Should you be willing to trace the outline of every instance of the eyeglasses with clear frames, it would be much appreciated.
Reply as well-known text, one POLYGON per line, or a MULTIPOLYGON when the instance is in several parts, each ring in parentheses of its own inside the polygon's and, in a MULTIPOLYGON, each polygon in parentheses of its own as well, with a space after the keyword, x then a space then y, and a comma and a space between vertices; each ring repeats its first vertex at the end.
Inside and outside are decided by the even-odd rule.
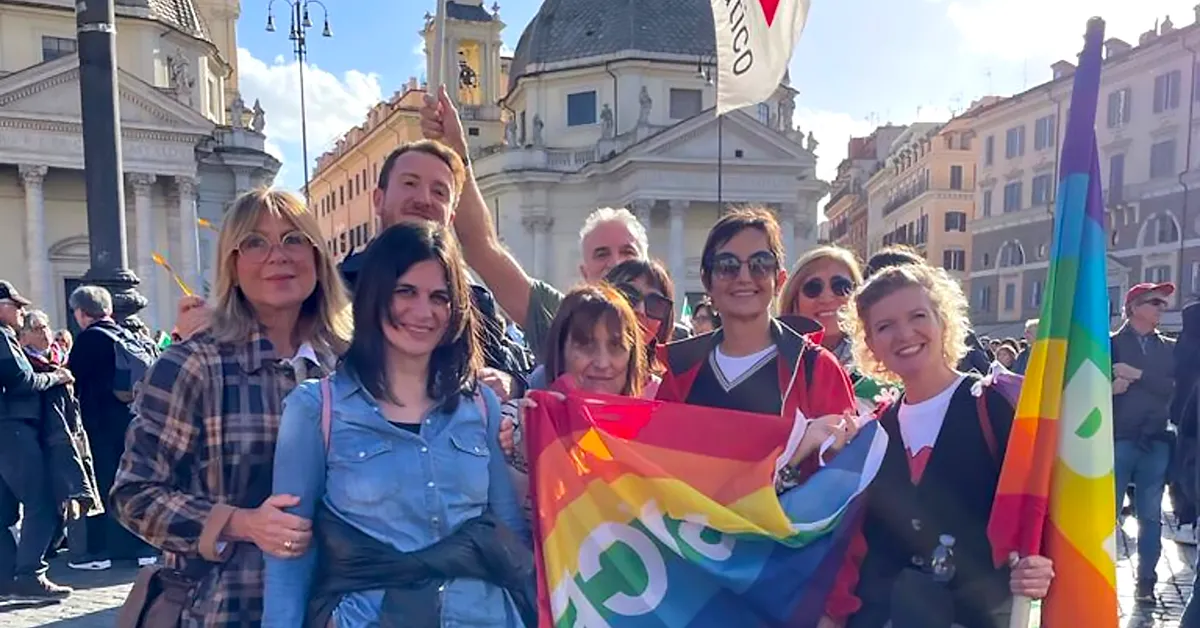
POLYGON ((238 254, 248 262, 253 263, 262 263, 269 258, 272 248, 277 246, 288 258, 294 260, 317 246, 307 235, 300 231, 294 230, 283 235, 276 244, 272 242, 264 235, 259 233, 252 233, 243 238, 236 248, 238 254))

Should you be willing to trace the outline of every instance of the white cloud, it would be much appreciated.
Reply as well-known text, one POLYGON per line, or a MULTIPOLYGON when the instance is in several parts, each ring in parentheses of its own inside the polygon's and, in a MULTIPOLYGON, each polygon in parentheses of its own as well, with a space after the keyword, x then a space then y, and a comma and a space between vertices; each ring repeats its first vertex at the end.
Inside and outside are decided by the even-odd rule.
POLYGON ((1051 61, 1059 59, 1073 60, 1082 47, 1082 39, 1089 17, 1102 16, 1107 22, 1106 37, 1119 37, 1134 45, 1139 35, 1153 27, 1155 22, 1170 14, 1177 27, 1193 22, 1192 0, 954 0, 947 3, 947 15, 959 31, 967 50, 1006 61, 1051 61))
MULTIPOLYGON (((300 188, 303 177, 301 163, 301 132, 299 70, 297 63, 277 56, 270 64, 254 57, 247 49, 239 48, 238 53, 240 90, 244 99, 251 103, 258 98, 266 114, 267 151, 283 161, 288 177, 278 176, 279 184, 300 188)), ((305 83, 309 165, 311 169, 317 157, 331 146, 334 140, 353 126, 361 124, 368 110, 384 98, 378 74, 350 70, 339 77, 310 63, 305 65, 305 83)))

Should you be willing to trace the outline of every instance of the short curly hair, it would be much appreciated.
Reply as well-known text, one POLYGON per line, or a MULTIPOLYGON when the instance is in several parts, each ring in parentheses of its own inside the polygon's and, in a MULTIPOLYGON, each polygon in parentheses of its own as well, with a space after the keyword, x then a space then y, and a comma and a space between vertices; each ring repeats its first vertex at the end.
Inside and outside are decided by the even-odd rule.
POLYGON ((867 375, 889 381, 897 381, 900 377, 886 368, 867 346, 868 327, 866 317, 872 307, 886 297, 902 289, 915 286, 925 291, 931 301, 935 315, 942 326, 943 360, 953 370, 968 351, 966 339, 969 332, 968 303, 958 282, 942 269, 922 264, 905 264, 881 269, 869 278, 853 297, 843 315, 843 327, 850 333, 855 362, 867 375))

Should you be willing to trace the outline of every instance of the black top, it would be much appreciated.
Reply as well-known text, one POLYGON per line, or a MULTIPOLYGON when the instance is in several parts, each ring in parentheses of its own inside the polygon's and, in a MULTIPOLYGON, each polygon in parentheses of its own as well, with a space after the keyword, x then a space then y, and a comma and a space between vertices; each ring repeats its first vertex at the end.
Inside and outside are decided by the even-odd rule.
POLYGON ((779 384, 778 365, 778 351, 775 350, 735 381, 730 382, 718 371, 715 361, 716 347, 701 365, 695 381, 687 397, 686 404, 719 408, 777 416, 782 412, 782 394, 779 384))
POLYGON ((946 587, 953 601, 955 622, 967 628, 998 628, 990 613, 1008 599, 1008 569, 995 569, 986 530, 999 479, 999 473, 1012 425, 1014 409, 1000 393, 985 388, 988 417, 998 452, 989 448, 975 398, 970 391, 976 379, 968 377, 959 386, 952 398, 941 429, 919 484, 914 485, 898 421, 900 401, 894 404, 878 419, 890 438, 880 470, 869 490, 867 512, 863 527, 868 552, 861 567, 857 593, 864 603, 851 628, 881 628, 890 617, 894 584, 906 571, 925 572, 942 534, 953 536, 956 574, 946 587))

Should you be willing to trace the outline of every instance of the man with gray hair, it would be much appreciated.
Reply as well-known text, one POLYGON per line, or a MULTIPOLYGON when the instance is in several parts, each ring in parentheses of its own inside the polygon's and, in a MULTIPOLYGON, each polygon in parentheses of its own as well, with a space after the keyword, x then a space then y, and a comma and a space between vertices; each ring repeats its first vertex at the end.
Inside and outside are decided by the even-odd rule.
MULTIPOLYGON (((135 352, 147 349, 136 335, 118 325, 112 318, 113 306, 111 294, 104 287, 85 285, 77 288, 70 294, 68 302, 75 320, 81 329, 71 350, 68 362, 76 378, 76 388, 84 428, 91 445, 95 472, 101 495, 107 497, 111 490, 124 448, 124 437, 132 417, 128 400, 121 399, 113 392, 116 388, 118 352, 135 352)), ((103 570, 111 567, 113 559, 136 559, 142 564, 150 564, 153 553, 150 547, 128 532, 108 514, 87 519, 86 529, 87 547, 81 558, 70 561, 68 566, 84 570, 103 570)))

